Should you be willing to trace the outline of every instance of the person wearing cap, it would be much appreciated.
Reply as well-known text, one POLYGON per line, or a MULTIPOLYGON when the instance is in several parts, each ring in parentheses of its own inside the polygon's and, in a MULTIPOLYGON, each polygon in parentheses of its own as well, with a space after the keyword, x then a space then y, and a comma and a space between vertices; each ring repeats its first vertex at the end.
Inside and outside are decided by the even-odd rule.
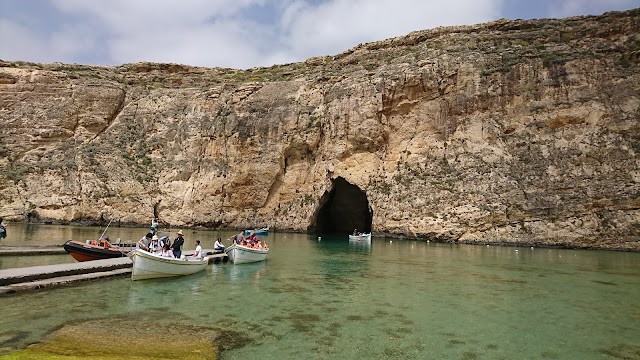
POLYGON ((153 235, 151 242, 149 245, 149 252, 155 253, 161 250, 161 245, 160 247, 159 239, 157 235, 153 235))
POLYGON ((138 244, 138 248, 147 251, 149 251, 149 246, 151 242, 153 235, 152 233, 147 233, 144 237, 139 240, 138 244))
POLYGON ((183 234, 182 230, 179 230, 175 239, 172 245, 171 246, 172 251, 173 249, 173 253, 176 258, 180 258, 182 253, 182 248, 184 244, 184 241, 183 234))

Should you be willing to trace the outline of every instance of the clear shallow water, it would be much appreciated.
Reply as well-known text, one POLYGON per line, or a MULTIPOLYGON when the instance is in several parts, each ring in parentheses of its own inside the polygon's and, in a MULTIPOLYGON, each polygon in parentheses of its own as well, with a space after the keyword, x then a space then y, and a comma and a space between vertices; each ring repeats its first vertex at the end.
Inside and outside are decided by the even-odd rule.
POLYGON ((315 236, 294 234, 269 234, 270 251, 268 262, 248 265, 214 264, 204 272, 183 278, 132 282, 127 278, 107 279, 64 288, 0 298, 0 342, 0 353, 6 353, 38 340, 64 323, 120 314, 149 321, 160 316, 187 323, 200 322, 246 333, 253 341, 250 345, 223 353, 223 359, 339 358, 344 359, 381 358, 398 359, 595 359, 636 358, 640 357, 640 253, 560 250, 442 244, 375 238, 371 244, 350 242, 344 237, 322 236, 322 242, 315 236), (71 311, 72 304, 96 311, 71 311))
POLYGON ((0 256, 0 270, 5 269, 26 267, 35 266, 60 264, 77 262, 70 255, 64 254, 59 255, 45 255, 23 256, 0 256))

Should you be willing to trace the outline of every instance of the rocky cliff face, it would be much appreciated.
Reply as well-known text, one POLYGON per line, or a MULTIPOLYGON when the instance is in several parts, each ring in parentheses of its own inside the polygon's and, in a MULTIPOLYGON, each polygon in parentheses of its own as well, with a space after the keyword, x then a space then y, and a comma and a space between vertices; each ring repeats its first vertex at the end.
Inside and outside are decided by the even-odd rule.
POLYGON ((371 229, 376 234, 466 242, 500 242, 577 247, 640 250, 640 10, 626 12, 559 20, 501 21, 475 26, 440 28, 358 46, 336 56, 313 58, 301 63, 241 70, 144 63, 107 67, 58 64, 0 63, 0 215, 13 220, 91 222, 111 219, 124 223, 147 224, 154 214, 172 225, 238 228, 269 225, 284 231, 348 231, 354 228, 371 229))

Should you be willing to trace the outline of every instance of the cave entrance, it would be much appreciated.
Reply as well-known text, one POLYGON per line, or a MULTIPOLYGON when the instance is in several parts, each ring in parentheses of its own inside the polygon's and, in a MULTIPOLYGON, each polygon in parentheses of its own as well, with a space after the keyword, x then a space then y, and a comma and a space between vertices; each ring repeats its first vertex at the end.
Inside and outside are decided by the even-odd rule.
POLYGON ((355 228, 362 232, 371 232, 373 212, 369 205, 366 193, 361 190, 358 186, 351 184, 341 177, 339 177, 333 181, 332 189, 324 194, 321 199, 319 208, 314 223, 310 226, 309 231, 317 233, 352 233, 355 228))

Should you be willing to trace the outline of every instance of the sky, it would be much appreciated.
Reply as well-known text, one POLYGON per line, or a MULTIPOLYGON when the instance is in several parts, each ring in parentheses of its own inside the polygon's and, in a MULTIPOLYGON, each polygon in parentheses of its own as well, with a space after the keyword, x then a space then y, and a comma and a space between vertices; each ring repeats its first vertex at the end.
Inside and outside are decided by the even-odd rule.
POLYGON ((65 0, 0 0, 0 59, 5 61, 56 62, 95 65, 118 65, 143 61, 241 69, 304 61, 310 57, 336 55, 361 43, 378 41, 440 26, 476 24, 499 19, 560 18, 579 15, 598 15, 608 11, 619 11, 640 7, 640 0, 362 0, 65 0))

